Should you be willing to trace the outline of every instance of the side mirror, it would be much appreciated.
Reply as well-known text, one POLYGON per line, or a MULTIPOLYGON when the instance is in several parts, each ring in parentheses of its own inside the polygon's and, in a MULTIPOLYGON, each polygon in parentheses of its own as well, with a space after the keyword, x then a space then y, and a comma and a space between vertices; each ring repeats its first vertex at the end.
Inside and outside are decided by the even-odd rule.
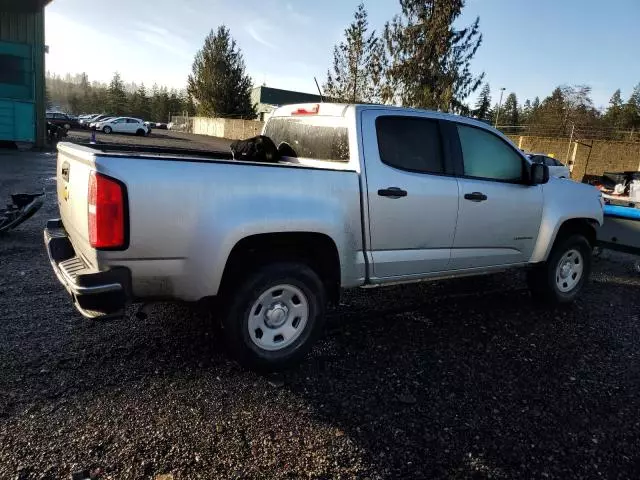
POLYGON ((547 165, 536 163, 532 163, 530 171, 530 185, 546 184, 549 180, 549 169, 547 165))

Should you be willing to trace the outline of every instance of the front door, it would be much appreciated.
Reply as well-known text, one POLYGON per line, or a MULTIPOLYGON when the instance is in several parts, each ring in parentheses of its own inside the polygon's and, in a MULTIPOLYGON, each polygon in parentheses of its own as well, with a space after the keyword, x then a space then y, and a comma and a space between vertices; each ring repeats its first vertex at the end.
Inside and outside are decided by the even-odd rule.
POLYGON ((529 261, 536 241, 541 220, 543 201, 542 185, 529 186, 523 180, 527 160, 516 149, 499 136, 488 130, 458 123, 457 129, 464 170, 464 174, 459 179, 460 190, 458 222, 452 252, 451 269, 463 269, 524 263, 529 261))
POLYGON ((373 262, 373 280, 394 278, 405 279, 448 269, 458 212, 458 183, 455 177, 447 175, 447 150, 444 146, 439 120, 422 116, 406 115, 392 115, 374 110, 364 110, 362 118, 362 126, 367 188, 370 248, 373 262))

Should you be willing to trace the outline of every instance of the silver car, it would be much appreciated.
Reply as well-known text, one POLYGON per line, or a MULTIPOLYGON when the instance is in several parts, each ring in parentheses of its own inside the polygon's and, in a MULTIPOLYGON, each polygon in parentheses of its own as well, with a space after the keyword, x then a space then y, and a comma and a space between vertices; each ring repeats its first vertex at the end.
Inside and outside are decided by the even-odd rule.
POLYGON ((558 160, 550 156, 543 154, 536 153, 532 153, 527 155, 532 163, 536 163, 543 164, 549 167, 549 172, 551 176, 558 178, 570 178, 570 168, 558 160))

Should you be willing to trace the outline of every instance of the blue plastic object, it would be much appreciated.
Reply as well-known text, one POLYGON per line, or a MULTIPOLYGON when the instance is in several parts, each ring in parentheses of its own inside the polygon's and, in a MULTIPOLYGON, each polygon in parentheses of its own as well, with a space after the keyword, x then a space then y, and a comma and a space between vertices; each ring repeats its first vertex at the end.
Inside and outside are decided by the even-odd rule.
POLYGON ((640 208, 628 207, 613 205, 604 205, 604 215, 609 216, 627 219, 634 220, 640 220, 640 208))

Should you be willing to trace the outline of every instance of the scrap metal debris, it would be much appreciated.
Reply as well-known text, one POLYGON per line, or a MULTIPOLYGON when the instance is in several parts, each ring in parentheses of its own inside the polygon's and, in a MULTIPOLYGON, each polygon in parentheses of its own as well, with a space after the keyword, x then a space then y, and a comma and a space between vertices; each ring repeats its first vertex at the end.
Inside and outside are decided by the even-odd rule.
POLYGON ((12 203, 8 204, 6 208, 0 210, 0 234, 15 228, 34 215, 41 207, 43 203, 45 193, 44 192, 36 194, 29 194, 21 193, 11 195, 12 203))

